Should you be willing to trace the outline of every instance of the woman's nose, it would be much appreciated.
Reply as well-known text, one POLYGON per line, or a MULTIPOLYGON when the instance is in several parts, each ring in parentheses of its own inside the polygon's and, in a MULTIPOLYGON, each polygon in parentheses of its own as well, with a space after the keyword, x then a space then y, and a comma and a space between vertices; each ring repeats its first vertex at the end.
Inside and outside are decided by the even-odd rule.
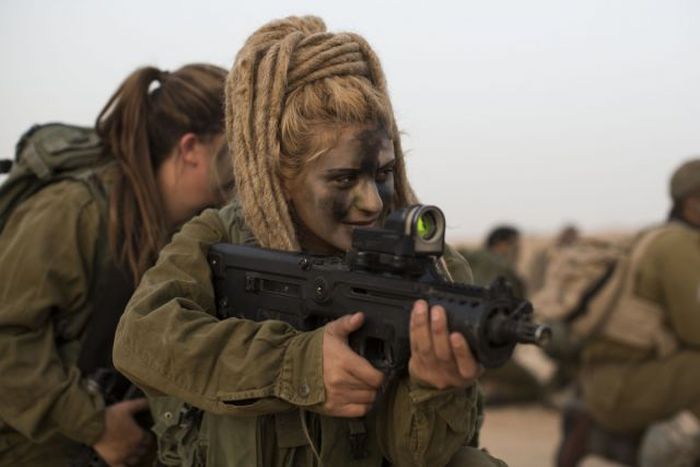
POLYGON ((366 180, 359 184, 358 187, 359 192, 356 198, 355 207, 364 212, 373 215, 380 213, 383 208, 383 203, 381 198, 375 180, 366 180))

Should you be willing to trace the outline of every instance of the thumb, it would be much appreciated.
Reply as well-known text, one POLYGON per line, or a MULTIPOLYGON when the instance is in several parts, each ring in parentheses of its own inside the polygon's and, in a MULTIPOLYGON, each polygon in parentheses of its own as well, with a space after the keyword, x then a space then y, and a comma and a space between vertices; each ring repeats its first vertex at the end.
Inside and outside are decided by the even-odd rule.
POLYGON ((148 402, 146 398, 140 398, 136 399, 124 401, 119 403, 125 411, 134 414, 148 409, 148 402))
POLYGON ((338 337, 345 338, 350 334, 358 329, 362 326, 364 319, 363 313, 359 312, 352 314, 343 316, 327 324, 327 330, 329 333, 338 337))

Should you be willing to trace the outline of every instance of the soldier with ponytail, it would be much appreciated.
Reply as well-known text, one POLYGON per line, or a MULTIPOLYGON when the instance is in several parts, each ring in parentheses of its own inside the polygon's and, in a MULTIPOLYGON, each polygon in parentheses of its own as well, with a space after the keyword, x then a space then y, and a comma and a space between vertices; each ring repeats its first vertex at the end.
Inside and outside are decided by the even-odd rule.
POLYGON ((96 127, 109 152, 117 161, 116 179, 109 205, 109 237, 112 250, 118 260, 127 266, 137 280, 153 262, 159 250, 169 238, 174 226, 181 224, 202 208, 220 201, 228 184, 224 177, 232 178, 227 150, 222 140, 224 131, 223 90, 224 70, 212 65, 196 64, 185 66, 172 73, 149 67, 139 69, 128 78, 111 98, 98 116, 96 127), (193 167, 188 158, 189 151, 197 154, 197 150, 213 153, 202 159, 203 165, 193 167), (197 177, 190 180, 189 175, 197 177))
POLYGON ((105 399, 85 380, 96 368, 111 364, 111 345, 119 316, 144 272, 154 263, 160 249, 181 224, 206 207, 221 205, 232 187, 232 169, 224 134, 224 90, 226 70, 209 64, 190 64, 170 73, 151 66, 138 69, 126 78, 99 114, 95 126, 102 161, 78 174, 58 178, 28 197, 12 210, 0 233, 0 423, 0 465, 72 466, 78 453, 88 445, 110 465, 137 465, 149 448, 151 436, 136 423, 133 415, 148 408, 145 398, 127 401, 105 407, 105 399))
MULTIPOLYGON (((267 24, 252 34, 239 53, 226 83, 226 131, 236 177, 237 196, 221 210, 208 210, 186 224, 162 251, 155 266, 147 271, 120 321, 114 344, 114 365, 150 394, 159 440, 159 460, 166 465, 312 466, 453 465, 491 466, 503 464, 475 448, 481 415, 475 381, 481 370, 462 336, 448 334, 444 310, 417 300, 412 313, 412 354, 407 374, 390 384, 369 362, 352 351, 347 343, 348 335, 363 325, 362 310, 310 332, 301 332, 281 321, 254 322, 243 319, 216 320, 213 288, 206 255, 211 244, 225 242, 325 255, 343 255, 350 247, 353 228, 380 224, 390 211, 417 201, 406 176, 405 161, 384 75, 377 56, 364 39, 353 33, 328 33, 322 20, 315 17, 290 17, 267 24)), ((444 260, 446 276, 463 282, 472 280, 468 265, 451 249, 444 260)))

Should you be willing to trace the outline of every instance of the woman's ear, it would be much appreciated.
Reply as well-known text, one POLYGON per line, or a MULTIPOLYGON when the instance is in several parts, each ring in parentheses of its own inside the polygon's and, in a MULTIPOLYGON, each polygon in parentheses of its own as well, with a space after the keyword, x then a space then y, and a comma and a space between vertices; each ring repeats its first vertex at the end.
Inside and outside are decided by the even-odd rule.
POLYGON ((198 137, 193 133, 185 133, 179 138, 177 145, 177 152, 181 163, 190 168, 198 166, 203 163, 202 158, 206 156, 206 152, 198 137))

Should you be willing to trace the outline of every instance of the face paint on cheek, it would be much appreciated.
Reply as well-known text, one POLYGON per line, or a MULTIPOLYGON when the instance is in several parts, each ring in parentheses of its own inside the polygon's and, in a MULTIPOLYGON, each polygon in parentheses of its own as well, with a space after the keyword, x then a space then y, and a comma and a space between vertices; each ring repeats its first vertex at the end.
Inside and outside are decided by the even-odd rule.
POLYGON ((348 214, 352 205, 352 196, 349 192, 336 193, 332 198, 332 217, 335 222, 339 223, 344 221, 348 216, 348 214))
MULTIPOLYGON (((381 150, 383 150, 385 141, 389 141, 386 130, 379 127, 364 131, 358 137, 361 142, 361 149, 360 153, 362 158, 360 164, 360 169, 363 174, 368 177, 374 178, 379 168, 381 150)), ((383 209, 384 213, 389 211, 394 195, 394 186, 393 175, 389 174, 387 180, 383 182, 376 182, 376 186, 377 192, 383 204, 383 209)))
POLYGON ((383 204, 383 211, 386 212, 390 209, 393 200, 394 194, 394 184, 393 175, 389 174, 386 181, 377 183, 377 188, 378 194, 383 204))
POLYGON ((321 216, 334 222, 339 223, 346 219, 352 203, 350 193, 334 191, 336 192, 329 193, 317 200, 316 204, 316 212, 321 216))

